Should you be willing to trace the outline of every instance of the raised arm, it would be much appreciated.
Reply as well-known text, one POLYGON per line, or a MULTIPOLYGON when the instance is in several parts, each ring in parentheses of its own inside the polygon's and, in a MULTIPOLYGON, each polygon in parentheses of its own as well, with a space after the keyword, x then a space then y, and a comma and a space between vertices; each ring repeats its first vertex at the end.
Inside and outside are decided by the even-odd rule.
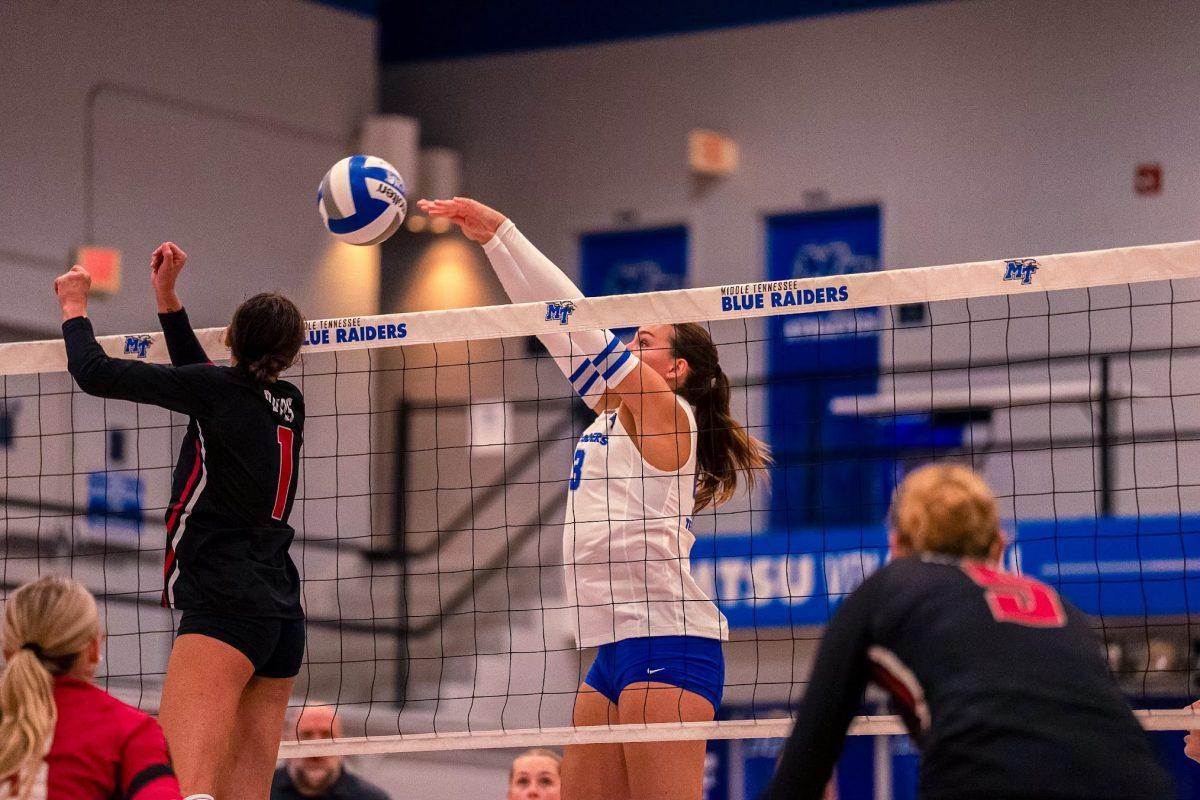
POLYGON ((77 265, 56 280, 55 289, 64 318, 62 327, 68 360, 68 370, 83 391, 96 396, 156 405, 191 416, 203 416, 210 411, 213 393, 206 390, 202 372, 212 367, 193 365, 179 368, 150 364, 130 359, 117 359, 107 356, 96 340, 92 325, 87 316, 87 297, 90 290, 91 278, 85 269, 77 265))
MULTIPOLYGON (((461 227, 466 236, 482 245, 497 276, 512 301, 517 303, 548 301, 547 320, 558 319, 565 323, 569 318, 571 301, 583 298, 583 294, 565 274, 523 236, 513 223, 496 210, 468 198, 455 198, 451 200, 420 201, 418 206, 432 216, 445 217, 461 227)), ((617 385, 636 369, 638 360, 612 332, 604 330, 557 332, 549 331, 539 337, 573 387, 592 409, 599 411, 611 406, 605 396, 607 388, 617 385)))
POLYGON ((186 311, 176 293, 176 282, 187 260, 187 254, 172 242, 166 242, 154 250, 151 259, 151 282, 155 292, 160 322, 165 338, 172 364, 176 366, 211 363, 202 346, 192 330, 186 311))
MULTIPOLYGON (((545 333, 538 336, 574 389, 592 409, 598 412, 624 405, 633 417, 640 452, 651 464, 662 469, 676 469, 686 461, 691 448, 690 427, 673 391, 663 376, 645 365, 613 332, 606 330, 574 331, 567 333, 545 333)), ((446 217, 461 227, 466 236, 482 245, 495 272, 513 303, 544 301, 556 306, 564 322, 569 318, 568 302, 585 297, 578 287, 508 219, 498 211, 469 198, 455 198, 451 200, 419 201, 418 206, 432 216, 446 217)), ((548 320, 555 311, 548 306, 548 320)), ((670 346, 669 340, 656 346, 670 346)))

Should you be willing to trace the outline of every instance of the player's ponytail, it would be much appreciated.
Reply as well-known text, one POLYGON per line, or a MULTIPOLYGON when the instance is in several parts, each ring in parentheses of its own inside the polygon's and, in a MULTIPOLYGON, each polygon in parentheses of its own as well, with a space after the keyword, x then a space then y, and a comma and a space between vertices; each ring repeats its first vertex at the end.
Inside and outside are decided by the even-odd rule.
POLYGON ((2 639, 6 662, 0 681, 0 780, 16 778, 16 798, 28 797, 53 735, 57 717, 53 693, 53 677, 68 672, 81 654, 101 634, 95 599, 81 584, 64 576, 45 576, 16 590, 6 599, 2 639))
POLYGON ((227 332, 227 342, 237 364, 245 369, 259 381, 271 382, 277 379, 278 375, 293 364, 300 350, 304 336, 304 319, 298 307, 286 297, 277 293, 262 293, 249 298, 238 307, 227 332))
POLYGON ((720 367, 718 351, 707 330, 696 323, 675 324, 672 345, 673 356, 688 362, 688 373, 684 383, 676 391, 695 408, 697 427, 697 459, 699 472, 695 497, 695 507, 697 511, 711 505, 718 506, 729 500, 736 492, 739 472, 744 472, 751 489, 763 476, 763 471, 771 462, 768 445, 750 435, 730 413, 730 387, 728 379, 720 367))
POLYGON ((982 477, 966 466, 955 464, 935 464, 922 467, 910 473, 895 491, 889 515, 892 534, 897 544, 914 553, 929 552, 961 558, 989 558, 998 544, 1003 542, 996 500, 982 477))

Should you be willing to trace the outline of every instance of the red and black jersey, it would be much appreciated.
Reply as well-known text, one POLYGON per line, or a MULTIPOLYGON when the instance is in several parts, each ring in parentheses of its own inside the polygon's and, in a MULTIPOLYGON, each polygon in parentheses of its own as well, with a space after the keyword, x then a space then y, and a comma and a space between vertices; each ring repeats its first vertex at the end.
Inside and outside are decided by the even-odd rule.
POLYGON ((92 684, 69 677, 55 678, 54 698, 57 709, 57 720, 50 749, 45 759, 45 771, 38 779, 45 782, 44 796, 50 800, 180 800, 181 790, 171 767, 163 734, 156 721, 148 715, 119 701, 92 684))
POLYGON ((173 477, 171 500, 166 512, 167 549, 164 570, 163 604, 180 609, 295 618, 302 616, 298 573, 288 553, 295 532, 288 522, 295 495, 305 415, 303 397, 297 387, 287 381, 261 382, 243 368, 211 365, 188 323, 185 311, 159 315, 172 359, 171 367, 108 357, 96 341, 90 320, 81 316, 62 323, 70 372, 83 391, 97 396, 157 405, 190 417, 173 477))
POLYGON ((821 798, 867 684, 872 679, 890 692, 922 751, 919 795, 924 798, 1101 799, 1145 800, 1173 797, 1174 792, 1145 735, 1105 666, 1099 641, 1082 614, 1042 583, 971 561, 903 557, 882 568, 847 598, 827 627, 795 724, 766 799, 821 798))

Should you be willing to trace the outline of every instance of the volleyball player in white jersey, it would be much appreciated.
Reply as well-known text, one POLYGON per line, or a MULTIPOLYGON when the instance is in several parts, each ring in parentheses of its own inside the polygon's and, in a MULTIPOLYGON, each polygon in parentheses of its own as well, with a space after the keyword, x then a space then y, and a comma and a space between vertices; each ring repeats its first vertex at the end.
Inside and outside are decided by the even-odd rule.
MULTIPOLYGON (((694 538, 690 530, 692 512, 730 499, 742 470, 752 482, 768 460, 766 446, 754 439, 729 415, 729 384, 718 362, 718 352, 705 328, 694 324, 642 326, 628 348, 610 331, 551 333, 539 337, 579 394, 598 415, 580 439, 571 464, 564 539, 567 596, 576 613, 579 646, 598 647, 597 657, 579 689, 574 712, 575 725, 713 720, 723 690, 724 670, 721 641, 727 638, 727 621, 690 575, 688 557, 694 538)), ((704 741, 566 747, 562 767, 563 799, 615 798, 699 800, 703 785, 704 741)), ((420 201, 426 213, 455 221, 469 238, 482 244, 499 279, 513 302, 564 301, 583 297, 577 287, 500 213, 470 199, 420 201)))

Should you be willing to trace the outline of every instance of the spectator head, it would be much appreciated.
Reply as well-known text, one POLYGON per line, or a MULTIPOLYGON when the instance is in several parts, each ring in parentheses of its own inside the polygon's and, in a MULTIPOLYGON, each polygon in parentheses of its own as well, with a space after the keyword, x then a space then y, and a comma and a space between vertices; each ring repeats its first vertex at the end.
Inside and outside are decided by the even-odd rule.
POLYGON ((507 799, 512 800, 561 800, 561 786, 560 773, 561 757, 554 751, 541 748, 533 748, 523 752, 515 758, 510 769, 507 799))
POLYGON ((902 556, 926 553, 939 554, 957 558, 970 558, 999 561, 1006 543, 1001 530, 996 500, 981 476, 967 467, 955 464, 935 464, 922 467, 910 473, 896 490, 891 504, 889 541, 893 555, 902 556))
POLYGON ((101 657, 102 635, 95 599, 84 586, 66 576, 45 576, 19 588, 9 595, 5 603, 3 628, 0 638, 5 664, 0 680, 0 778, 18 777, 15 796, 25 797, 35 776, 29 767, 44 755, 55 727, 57 715, 53 692, 55 677, 66 676, 88 681, 94 676, 101 657))
MULTIPOLYGON (((287 768, 294 785, 301 793, 314 795, 322 793, 334 784, 341 775, 343 758, 339 756, 315 756, 288 760, 287 768)), ((299 742, 343 737, 343 728, 333 707, 324 705, 310 705, 302 708, 296 716, 293 725, 289 725, 299 742)))

